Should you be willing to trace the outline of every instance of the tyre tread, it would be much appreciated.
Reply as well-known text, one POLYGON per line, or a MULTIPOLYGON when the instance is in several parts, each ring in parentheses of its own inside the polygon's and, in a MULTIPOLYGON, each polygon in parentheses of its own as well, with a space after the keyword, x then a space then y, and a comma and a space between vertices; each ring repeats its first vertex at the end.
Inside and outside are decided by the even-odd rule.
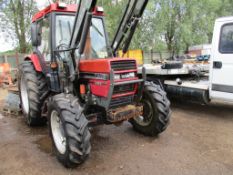
POLYGON ((170 103, 170 102, 165 91, 161 88, 161 86, 156 84, 152 82, 145 82, 145 92, 148 92, 153 100, 154 100, 155 104, 154 108, 156 109, 157 113, 156 121, 155 119, 150 127, 143 127, 138 124, 133 120, 131 120, 131 124, 132 123, 135 130, 145 135, 152 136, 156 136, 164 131, 167 127, 169 123, 171 114, 170 103))
POLYGON ((90 135, 91 135, 88 128, 88 121, 84 115, 82 111, 83 111, 77 99, 72 95, 59 94, 55 96, 54 96, 50 102, 49 103, 49 111, 51 110, 50 108, 55 104, 61 111, 62 116, 67 137, 67 141, 69 149, 68 150, 67 156, 58 156, 58 159, 65 167, 72 168, 77 166, 85 161, 89 155, 91 148, 90 139, 90 135))
MULTIPOLYGON (((29 108, 29 114, 27 114, 27 118, 29 118, 31 119, 27 121, 29 126, 37 126, 46 124, 46 118, 41 117, 41 111, 43 103, 45 99, 45 95, 44 97, 43 94, 46 93, 48 94, 49 92, 45 78, 43 74, 36 71, 31 61, 24 61, 20 66, 19 80, 23 75, 27 82, 28 93, 30 110, 29 108), (42 97, 43 95, 43 98, 40 97, 42 97)), ((20 87, 20 81, 19 83, 19 89, 20 87)))

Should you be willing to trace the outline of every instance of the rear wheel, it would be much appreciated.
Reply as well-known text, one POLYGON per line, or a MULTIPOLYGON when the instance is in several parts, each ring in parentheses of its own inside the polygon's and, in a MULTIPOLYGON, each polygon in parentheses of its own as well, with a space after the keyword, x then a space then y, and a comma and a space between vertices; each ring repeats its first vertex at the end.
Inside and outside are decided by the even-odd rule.
POLYGON ((130 120, 135 130, 139 132, 148 136, 155 136, 159 134, 165 130, 167 128, 171 114, 170 106, 170 102, 167 97, 165 92, 161 88, 160 86, 155 84, 151 82, 146 82, 145 84, 145 88, 143 93, 143 97, 141 101, 143 105, 143 113, 142 115, 130 120))
POLYGON ((86 160, 90 152, 91 148, 90 139, 91 135, 88 128, 88 121, 84 116, 82 107, 79 104, 77 99, 72 95, 59 94, 55 96, 49 101, 48 110, 49 110, 48 114, 50 130, 50 134, 52 139, 53 145, 55 149, 56 155, 58 159, 64 166, 68 168, 72 168, 77 166, 82 163, 86 160))
POLYGON ((21 104, 22 110, 24 115, 26 119, 27 124, 30 126, 35 126, 42 125, 46 124, 46 118, 41 116, 41 111, 43 103, 47 94, 48 94, 48 90, 45 78, 43 74, 36 71, 32 63, 28 61, 24 61, 20 66, 19 73, 19 87, 21 104))

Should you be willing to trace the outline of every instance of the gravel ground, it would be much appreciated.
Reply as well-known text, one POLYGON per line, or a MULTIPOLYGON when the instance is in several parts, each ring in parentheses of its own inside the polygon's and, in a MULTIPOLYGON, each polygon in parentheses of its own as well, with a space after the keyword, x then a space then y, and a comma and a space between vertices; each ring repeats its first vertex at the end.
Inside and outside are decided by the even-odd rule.
POLYGON ((118 127, 114 126, 100 126, 95 128, 92 132, 92 151, 90 156, 86 163, 75 169, 65 169, 56 159, 52 151, 51 142, 48 133, 47 127, 37 128, 30 128, 26 126, 22 117, 4 116, 0 114, 0 175, 13 175, 36 174, 40 175, 47 174, 53 175, 71 174, 90 175, 94 174, 107 175, 111 174, 116 175, 122 174, 123 175, 156 175, 208 175, 233 175, 233 110, 232 105, 222 104, 213 104, 210 106, 203 106, 192 104, 174 102, 172 107, 173 113, 171 123, 167 130, 157 138, 145 137, 133 131, 131 125, 126 122, 122 125, 118 127))

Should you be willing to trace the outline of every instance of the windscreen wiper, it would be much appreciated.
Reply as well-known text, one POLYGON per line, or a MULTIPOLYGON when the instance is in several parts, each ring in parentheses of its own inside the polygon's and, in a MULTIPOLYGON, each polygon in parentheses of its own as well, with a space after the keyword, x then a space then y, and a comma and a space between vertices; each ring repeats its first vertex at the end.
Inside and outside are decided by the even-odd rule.
POLYGON ((129 0, 119 26, 113 41, 111 45, 112 50, 114 55, 116 56, 119 49, 122 49, 123 53, 125 53, 127 52, 133 36, 136 30, 138 23, 141 18, 149 0, 129 0))

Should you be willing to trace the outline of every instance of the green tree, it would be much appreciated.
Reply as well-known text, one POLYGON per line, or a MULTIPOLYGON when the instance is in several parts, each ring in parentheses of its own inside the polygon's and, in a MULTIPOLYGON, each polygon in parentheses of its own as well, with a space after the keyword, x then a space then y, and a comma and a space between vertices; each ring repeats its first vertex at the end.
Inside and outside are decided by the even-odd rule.
POLYGON ((30 29, 29 24, 30 26, 30 21, 34 12, 35 8, 34 7, 34 1, 32 0, 11 0, 7 1, 1 0, 0 4, 2 12, 1 14, 2 18, 1 25, 2 30, 8 30, 9 34, 11 32, 16 35, 15 36, 18 43, 18 48, 19 52, 23 53, 27 52, 29 47, 28 46, 27 39, 29 35, 30 29), (6 24, 8 25, 3 25, 6 24))
POLYGON ((125 9, 125 8, 127 1, 111 0, 99 0, 98 3, 98 5, 103 7, 104 9, 106 19, 106 23, 107 31, 111 42, 119 25, 120 20, 123 14, 123 12, 125 9))
POLYGON ((155 0, 147 9, 148 12, 145 15, 149 14, 150 22, 148 22, 146 17, 144 17, 144 21, 150 26, 144 24, 147 29, 141 29, 144 35, 150 36, 147 42, 143 42, 145 46, 144 47, 150 46, 150 48, 160 49, 164 49, 164 43, 165 43, 168 51, 171 53, 171 56, 178 55, 180 52, 187 51, 189 46, 199 44, 207 43, 211 43, 213 28, 215 19, 221 16, 232 15, 233 9, 232 0, 224 0, 224 2, 220 0, 207 0, 203 1, 193 0, 155 0), (153 42, 150 40, 154 40, 153 42))
MULTIPOLYGON (((137 49, 139 48, 148 51, 153 49, 159 52, 162 52, 166 50, 170 52, 172 56, 188 50, 189 46, 198 44, 211 43, 214 23, 215 19, 219 17, 233 15, 233 0, 207 0, 203 1, 193 0, 156 0, 152 1, 149 1, 149 3, 131 44, 131 49, 137 49)), ((29 38, 30 28, 29 26, 32 16, 35 12, 35 4, 33 0, 0 0, 0 15, 1 19, 0 23, 1 31, 4 31, 12 41, 16 40, 20 52, 26 52, 28 47, 27 38, 29 38)), ((99 0, 98 5, 104 7, 106 20, 106 25, 110 40, 111 41, 115 34, 127 2, 127 0, 99 0)), ((70 3, 76 3, 76 0, 62 0, 63 2, 70 3)))

